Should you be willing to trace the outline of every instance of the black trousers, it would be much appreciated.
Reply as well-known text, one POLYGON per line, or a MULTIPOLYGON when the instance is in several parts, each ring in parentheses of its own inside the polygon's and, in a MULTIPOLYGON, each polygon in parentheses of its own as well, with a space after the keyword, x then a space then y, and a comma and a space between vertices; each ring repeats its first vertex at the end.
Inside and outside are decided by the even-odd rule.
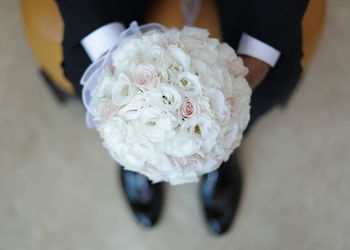
MULTIPOLYGON (((251 103, 251 119, 246 134, 258 119, 276 105, 286 105, 290 97, 297 85, 302 71, 300 63, 302 57, 301 38, 301 27, 298 38, 294 43, 293 48, 288 55, 281 55, 278 62, 275 67, 271 69, 264 81, 253 91, 251 103)), ((80 20, 70 19, 63 14, 69 12, 63 9, 65 5, 58 3, 65 23, 65 31, 63 43, 63 50, 64 60, 62 64, 66 77, 72 82, 78 97, 81 97, 81 90, 80 79, 85 70, 91 62, 87 55, 80 44, 73 29, 70 28, 72 24, 82 23, 78 25, 84 25, 78 14, 72 16, 80 20)), ((236 49, 242 32, 237 25, 237 21, 232 18, 232 13, 227 11, 227 7, 225 4, 231 1, 217 1, 222 27, 224 41, 236 49)), ((123 15, 115 19, 121 22, 127 27, 132 20, 137 20, 139 24, 144 23, 145 10, 145 6, 132 6, 124 5, 123 15)))

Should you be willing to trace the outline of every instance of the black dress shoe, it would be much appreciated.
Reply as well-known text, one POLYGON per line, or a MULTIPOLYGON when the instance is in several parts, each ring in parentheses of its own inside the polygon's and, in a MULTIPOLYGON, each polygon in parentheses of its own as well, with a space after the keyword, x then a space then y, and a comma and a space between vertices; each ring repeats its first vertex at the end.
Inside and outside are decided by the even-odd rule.
POLYGON ((143 175, 131 171, 125 170, 121 167, 121 177, 124 193, 132 210, 138 221, 142 226, 148 227, 152 227, 156 224, 159 219, 161 213, 163 202, 163 188, 161 183, 153 184, 143 175))
POLYGON ((200 185, 200 194, 205 216, 209 229, 213 234, 220 235, 228 231, 235 216, 240 200, 242 188, 242 176, 238 162, 235 156, 231 155, 230 159, 222 164, 219 169, 216 170, 203 176, 200 185))

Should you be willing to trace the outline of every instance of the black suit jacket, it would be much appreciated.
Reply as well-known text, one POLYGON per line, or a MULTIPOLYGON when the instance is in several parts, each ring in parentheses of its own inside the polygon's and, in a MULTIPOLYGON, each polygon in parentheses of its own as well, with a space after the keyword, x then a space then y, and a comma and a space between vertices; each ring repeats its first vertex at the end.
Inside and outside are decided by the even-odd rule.
MULTIPOLYGON (((287 98, 295 87, 298 81, 301 71, 300 61, 302 57, 301 38, 301 22, 309 0, 216 0, 220 16, 224 40, 236 49, 243 31, 281 51, 281 56, 277 64, 269 73, 262 84, 254 91, 252 99, 252 118, 265 112, 276 103, 286 102, 287 98)), ((81 39, 102 25, 115 21, 122 22, 127 28, 131 21, 137 20, 139 24, 143 23, 149 0, 129 0, 125 1, 111 0, 56 0, 59 7, 65 26, 63 44, 64 60, 62 64, 67 78, 72 82, 78 95, 80 96, 81 88, 79 81, 84 71, 91 62, 79 43, 81 39)))

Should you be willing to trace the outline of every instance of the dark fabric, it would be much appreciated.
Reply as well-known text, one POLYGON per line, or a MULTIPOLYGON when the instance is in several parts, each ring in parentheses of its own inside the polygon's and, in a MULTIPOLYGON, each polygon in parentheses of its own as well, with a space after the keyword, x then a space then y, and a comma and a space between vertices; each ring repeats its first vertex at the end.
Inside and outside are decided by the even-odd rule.
POLYGON ((276 105, 285 105, 296 87, 300 78, 302 70, 300 62, 303 55, 302 51, 301 22, 309 0, 244 0, 240 1, 216 0, 218 7, 223 33, 224 41, 231 45, 236 50, 243 31, 279 50, 281 55, 275 67, 270 70, 267 76, 261 84, 253 91, 251 103, 251 119, 246 133, 248 132, 256 120, 276 105))
MULTIPOLYGON (((236 49, 241 35, 245 32, 281 51, 281 56, 275 67, 271 69, 264 81, 253 91, 250 127, 259 117, 278 104, 285 104, 296 86, 301 73, 300 61, 302 57, 301 38, 301 21, 309 0, 216 0, 220 16, 224 40, 226 42, 236 49)), ((81 86, 79 82, 84 71, 91 62, 80 44, 80 40, 88 34, 103 25, 115 21, 122 22, 127 28, 131 21, 137 20, 139 24, 144 23, 144 18, 149 1, 139 0, 118 1, 114 0, 56 0, 61 12, 65 27, 63 43, 63 50, 64 60, 62 64, 66 76, 73 84, 78 96, 81 97, 81 86)))
POLYGON ((80 79, 85 70, 91 62, 87 55, 80 44, 80 41, 87 35, 98 28, 106 24, 117 21, 123 23, 127 28, 132 20, 137 20, 139 24, 144 22, 144 17, 149 1, 145 0, 129 0, 125 1, 117 0, 55 0, 58 6, 64 23, 64 37, 62 43, 64 61, 63 59, 62 65, 65 75, 72 83, 78 97, 81 98, 81 93, 82 87, 80 84, 80 79))
POLYGON ((302 57, 301 42, 301 35, 299 35, 293 49, 290 50, 294 52, 287 55, 282 54, 278 62, 275 67, 271 69, 264 81, 253 91, 251 102, 251 118, 246 134, 255 122, 260 117, 276 105, 286 105, 297 86, 301 77, 302 70, 300 62, 302 57))

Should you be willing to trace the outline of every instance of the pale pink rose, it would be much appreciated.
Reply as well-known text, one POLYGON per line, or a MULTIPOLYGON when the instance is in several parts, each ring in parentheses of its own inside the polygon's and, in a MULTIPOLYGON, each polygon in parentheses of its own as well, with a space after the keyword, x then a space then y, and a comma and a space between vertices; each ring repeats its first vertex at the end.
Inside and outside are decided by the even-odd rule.
POLYGON ((110 64, 109 66, 108 64, 108 68, 111 73, 114 74, 116 70, 116 67, 114 65, 110 64))
POLYGON ((133 69, 132 74, 132 78, 135 83, 142 89, 145 90, 149 90, 156 87, 158 84, 160 80, 160 76, 156 69, 151 65, 149 64, 139 64, 133 69))
POLYGON ((115 105, 112 101, 113 100, 107 99, 109 100, 104 100, 100 102, 98 112, 99 113, 102 120, 106 120, 111 117, 111 116, 116 115, 119 110, 119 106, 115 105))
POLYGON ((202 160, 203 160, 201 156, 197 154, 194 154, 189 156, 183 157, 171 157, 173 161, 175 164, 176 165, 184 169, 188 169, 198 167, 202 160))
POLYGON ((226 98, 226 102, 228 103, 229 107, 229 108, 231 115, 235 112, 235 102, 236 102, 234 98, 232 97, 228 97, 230 98, 226 98))
POLYGON ((247 68, 244 66, 242 58, 238 57, 232 61, 230 61, 227 65, 229 72, 235 77, 245 77, 248 73, 249 72, 247 68))
POLYGON ((233 97, 228 97, 230 98, 226 98, 226 102, 228 103, 230 112, 230 117, 233 118, 237 118, 239 114, 239 104, 235 98, 233 97))
POLYGON ((195 100, 190 98, 186 98, 182 105, 181 106, 179 112, 180 116, 186 119, 186 118, 190 118, 200 113, 200 108, 196 101, 195 100))
POLYGON ((177 39, 173 38, 169 38, 166 42, 165 47, 168 50, 172 50, 180 48, 183 48, 183 44, 177 39))

